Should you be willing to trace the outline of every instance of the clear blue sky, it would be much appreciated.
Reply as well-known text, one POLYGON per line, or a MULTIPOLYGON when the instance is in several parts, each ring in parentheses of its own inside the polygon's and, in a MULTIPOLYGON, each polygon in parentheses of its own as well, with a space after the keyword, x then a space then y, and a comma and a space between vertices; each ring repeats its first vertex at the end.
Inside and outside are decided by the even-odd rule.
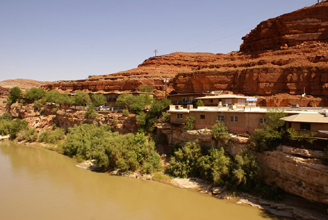
POLYGON ((241 38, 255 28, 261 21, 294 11, 301 8, 315 4, 317 0, 252 0, 248 1, 242 0, 231 1, 213 0, 114 0, 0 0, 0 80, 21 78, 48 81, 78 79, 84 79, 91 75, 102 75, 135 68, 147 58, 154 56, 154 50, 158 49, 158 55, 168 54, 176 51, 194 52, 228 53, 232 51, 237 51, 242 42, 241 38))

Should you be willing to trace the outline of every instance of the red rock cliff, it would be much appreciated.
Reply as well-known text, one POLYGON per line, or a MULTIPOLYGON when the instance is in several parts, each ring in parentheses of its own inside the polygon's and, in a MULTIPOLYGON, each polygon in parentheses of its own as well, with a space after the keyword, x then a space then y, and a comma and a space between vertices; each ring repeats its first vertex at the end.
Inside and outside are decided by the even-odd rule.
POLYGON ((240 47, 240 51, 245 52, 252 52, 264 50, 275 50, 285 45, 292 46, 298 45, 308 41, 315 41, 328 42, 328 2, 323 2, 312 6, 304 8, 291 13, 285 14, 276 18, 261 22, 254 30, 243 38, 244 42, 240 47))
POLYGON ((167 91, 179 93, 203 92, 217 90, 225 90, 240 94, 263 96, 263 100, 274 95, 280 100, 271 101, 272 99, 262 102, 271 105, 283 105, 294 104, 295 98, 284 95, 279 98, 279 94, 298 95, 305 93, 310 96, 305 96, 301 106, 320 105, 327 105, 325 98, 328 94, 328 12, 328 1, 265 21, 259 25, 244 38, 244 42, 241 46, 241 52, 234 52, 227 54, 195 53, 174 53, 162 56, 152 57, 144 61, 138 68, 113 74, 92 77, 84 80, 70 81, 61 81, 46 85, 46 89, 57 89, 69 92, 76 90, 93 91, 104 91, 108 92, 121 91, 129 92, 139 89, 141 85, 148 85, 154 88, 157 95, 164 96, 164 78, 170 79, 167 91))

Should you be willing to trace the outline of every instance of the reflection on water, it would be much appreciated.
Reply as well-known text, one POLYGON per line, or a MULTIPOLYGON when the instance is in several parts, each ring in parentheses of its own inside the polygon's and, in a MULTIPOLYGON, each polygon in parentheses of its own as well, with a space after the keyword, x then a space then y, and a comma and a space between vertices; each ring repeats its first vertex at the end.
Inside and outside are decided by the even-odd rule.
POLYGON ((238 205, 194 192, 180 189, 160 183, 126 178, 109 176, 108 174, 96 173, 75 167, 75 161, 69 158, 51 151, 35 147, 28 147, 8 142, 0 142, 0 212, 1 219, 22 219, 26 220, 63 219, 95 220, 100 219, 153 219, 160 220, 168 219, 172 220, 179 219, 202 219, 239 220, 276 219, 256 209, 238 205))

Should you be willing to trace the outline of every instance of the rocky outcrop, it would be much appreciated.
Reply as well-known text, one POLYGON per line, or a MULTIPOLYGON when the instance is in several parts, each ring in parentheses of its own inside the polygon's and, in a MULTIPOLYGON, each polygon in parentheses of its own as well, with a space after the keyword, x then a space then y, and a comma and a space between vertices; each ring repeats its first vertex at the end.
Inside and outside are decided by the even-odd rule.
POLYGON ((315 157, 318 152, 302 151, 299 149, 295 149, 288 147, 281 147, 274 151, 267 151, 257 157, 260 159, 263 173, 265 179, 268 184, 274 184, 281 188, 285 191, 292 194, 300 196, 310 201, 328 204, 328 167, 322 164, 313 162, 313 160, 306 159, 309 157, 315 157))
POLYGON ((174 53, 162 56, 151 57, 134 69, 113 74, 97 76, 93 76, 87 79, 72 81, 61 81, 45 85, 44 89, 55 89, 67 92, 78 90, 93 92, 129 92, 138 90, 143 85, 153 87, 158 98, 164 97, 165 84, 163 79, 169 79, 167 92, 184 93, 199 93, 218 90, 230 91, 236 94, 243 94, 253 96, 261 96, 261 103, 270 106, 287 106, 291 104, 298 104, 302 106, 323 106, 328 104, 327 98, 328 92, 328 16, 328 2, 324 1, 318 4, 262 22, 245 37, 240 52, 233 52, 226 54, 196 53, 174 53), (306 96, 299 97, 305 92, 306 96))
POLYGON ((201 66, 197 72, 179 73, 172 82, 176 93, 196 93, 219 90, 227 90, 237 94, 242 94, 254 96, 264 96, 264 98, 270 98, 270 96, 280 94, 301 95, 305 92, 308 95, 322 98, 316 101, 309 96, 306 105, 312 101, 320 103, 323 97, 327 95, 328 73, 328 68, 327 61, 317 61, 315 57, 326 57, 328 61, 328 44, 322 43, 303 43, 305 44, 290 48, 274 51, 262 52, 257 58, 241 53, 231 53, 227 55, 218 55, 217 60, 210 65, 201 66))
POLYGON ((20 118, 27 120, 30 127, 36 128, 39 133, 43 132, 47 129, 51 129, 54 125, 68 131, 69 128, 74 127, 74 125, 79 125, 83 123, 87 123, 91 124, 93 123, 109 125, 112 131, 116 131, 122 134, 131 133, 135 133, 138 128, 136 122, 136 117, 132 114, 128 117, 123 116, 122 113, 99 113, 95 119, 86 119, 85 116, 86 111, 72 108, 63 109, 58 106, 54 105, 47 105, 42 108, 42 110, 35 110, 32 104, 21 105, 17 103, 15 103, 10 106, 9 112, 13 117, 20 118))
MULTIPOLYGON (((172 80, 175 75, 180 72, 187 72, 198 69, 198 65, 207 64, 211 62, 215 59, 216 55, 208 53, 174 53, 167 55, 152 57, 146 60, 137 68, 112 74, 96 76, 93 76, 84 80, 60 81, 51 83, 43 86, 46 90, 51 89, 55 89, 67 92, 71 92, 76 90, 80 90, 88 92, 129 92, 138 90, 142 85, 147 86, 152 86, 157 96, 164 96, 165 84, 163 80, 166 79, 172 80)), ((173 89, 169 81, 167 91, 169 94, 173 89)))
POLYGON ((9 93, 10 88, 9 90, 9 88, 5 88, 1 86, 0 87, 0 98, 7 98, 7 97, 9 93))
POLYGON ((243 38, 244 42, 240 47, 240 51, 245 52, 252 52, 252 53, 264 50, 276 50, 282 47, 286 47, 299 45, 305 42, 313 41, 328 42, 328 2, 323 2, 312 6, 304 8, 291 13, 285 14, 281 16, 261 22, 256 28, 243 38))

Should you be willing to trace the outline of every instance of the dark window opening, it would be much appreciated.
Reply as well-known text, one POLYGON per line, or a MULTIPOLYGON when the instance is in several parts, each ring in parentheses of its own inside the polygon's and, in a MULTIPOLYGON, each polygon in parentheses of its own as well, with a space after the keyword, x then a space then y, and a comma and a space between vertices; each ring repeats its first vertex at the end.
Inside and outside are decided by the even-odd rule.
POLYGON ((301 123, 300 125, 300 129, 303 130, 311 130, 311 124, 309 123, 301 123))

